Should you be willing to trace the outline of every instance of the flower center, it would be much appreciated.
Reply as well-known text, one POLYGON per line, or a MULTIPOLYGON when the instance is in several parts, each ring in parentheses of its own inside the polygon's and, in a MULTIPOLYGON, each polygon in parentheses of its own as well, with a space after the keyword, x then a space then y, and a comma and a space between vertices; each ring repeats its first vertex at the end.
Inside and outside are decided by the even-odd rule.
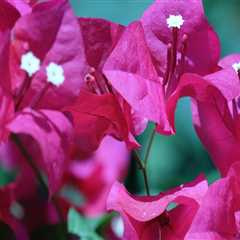
POLYGON ((169 15, 169 16, 166 20, 168 27, 169 28, 176 28, 180 29, 184 22, 184 20, 181 15, 169 15))
POLYGON ((31 52, 27 52, 27 53, 22 55, 21 59, 21 63, 20 68, 25 71, 28 75, 30 77, 37 72, 40 68, 40 60, 31 52))
POLYGON ((112 88, 105 76, 94 68, 92 66, 88 74, 87 73, 84 80, 89 90, 94 93, 98 95, 100 95, 108 93, 112 93, 112 88))
POLYGON ((183 34, 182 39, 180 39, 180 44, 179 43, 179 31, 184 22, 183 17, 180 15, 169 15, 169 16, 166 20, 169 29, 170 27, 172 31, 172 41, 168 44, 167 49, 167 61, 166 70, 164 76, 163 83, 165 94, 166 96, 171 94, 170 93, 174 91, 178 83, 180 77, 184 72, 186 58, 187 44, 188 38, 187 34, 183 34), (180 45, 180 47, 179 51, 181 55, 179 62, 178 69, 178 76, 176 76, 176 69, 178 61, 177 57, 178 47, 180 45))
POLYGON ((52 62, 47 66, 46 71, 47 77, 47 81, 58 87, 64 83, 65 78, 64 74, 64 70, 62 66, 52 62))
MULTIPOLYGON (((25 54, 22 55, 20 68, 26 72, 27 76, 20 87, 17 91, 15 97, 15 107, 16 111, 20 109, 24 98, 24 97, 31 86, 33 73, 34 74, 39 71, 40 67, 40 60, 30 51, 25 54)), ((64 70, 62 66, 57 64, 53 62, 52 62, 45 68, 46 72, 47 80, 45 84, 41 90, 34 96, 30 104, 29 105, 30 107, 35 108, 47 91, 50 86, 53 85, 58 87, 63 84, 65 79, 64 70)))

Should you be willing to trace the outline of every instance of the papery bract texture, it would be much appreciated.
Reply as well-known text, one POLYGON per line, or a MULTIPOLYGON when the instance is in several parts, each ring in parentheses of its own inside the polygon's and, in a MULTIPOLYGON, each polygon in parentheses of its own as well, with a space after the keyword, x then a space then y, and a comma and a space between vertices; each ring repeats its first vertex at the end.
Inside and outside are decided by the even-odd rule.
MULTIPOLYGON (((72 125, 70 122, 62 113, 54 111, 47 110, 35 111, 31 109, 24 109, 8 126, 10 131, 16 134, 26 135, 32 138, 39 148, 36 147, 31 140, 30 143, 32 143, 28 146, 27 150, 31 153, 33 161, 41 168, 42 168, 47 175, 48 176, 50 193, 51 195, 58 191, 62 184, 62 179, 65 168, 68 160, 69 150, 73 135, 72 130, 72 125), (39 149, 40 151, 40 157, 39 154, 39 149)), ((26 140, 26 144, 29 143, 29 139, 26 140)))
POLYGON ((181 16, 184 21, 178 32, 178 37, 179 43, 177 47, 180 52, 181 46, 181 42, 185 34, 188 38, 187 43, 187 50, 186 54, 187 60, 186 71, 194 72, 203 75, 207 74, 215 70, 218 61, 220 56, 220 43, 218 38, 212 27, 208 23, 204 13, 203 5, 201 0, 191 0, 187 1, 181 0, 166 1, 156 0, 144 13, 141 19, 145 32, 147 42, 152 54, 155 59, 159 70, 161 71, 166 67, 167 51, 167 44, 172 42, 172 29, 168 27, 167 20, 171 15, 176 16, 181 16))
POLYGON ((70 106, 65 109, 72 114, 75 126, 79 147, 83 152, 90 152, 95 150, 99 145, 102 139, 106 135, 111 135, 115 137, 120 140, 124 140, 128 143, 130 147, 135 147, 139 145, 133 140, 129 139, 129 135, 128 124, 124 116, 121 108, 115 96, 111 94, 105 94, 101 96, 98 96, 89 92, 82 92, 76 101, 70 106))
POLYGON ((107 58, 112 51, 119 39, 124 29, 122 25, 108 21, 103 19, 91 18, 79 18, 79 24, 82 32, 85 49, 86 56, 87 60, 89 66, 99 70, 101 70, 107 58))
POLYGON ((150 53, 146 43, 143 29, 140 22, 134 22, 127 27, 116 47, 104 65, 104 73, 107 77, 113 86, 123 97, 138 114, 147 119, 159 123, 163 123, 166 119, 163 91, 161 84, 161 78, 159 78, 152 61, 150 53))
POLYGON ((14 82, 13 88, 19 87, 25 78, 26 77, 23 71, 19 69, 22 55, 27 52, 33 52, 34 55, 41 60, 41 68, 33 77, 31 87, 25 98, 25 106, 30 102, 33 96, 43 88, 47 80, 46 71, 46 67, 52 62, 62 67, 65 80, 63 84, 59 87, 50 87, 39 104, 39 107, 59 109, 70 103, 79 93, 83 83, 83 79, 86 73, 86 61, 84 52, 82 36, 77 19, 74 15, 72 10, 67 0, 62 0, 58 1, 55 0, 36 4, 31 13, 22 17, 16 24, 13 31, 14 33, 14 41, 12 47, 12 59, 11 63, 12 75, 12 79, 14 82))
POLYGON ((14 25, 16 21, 20 16, 20 15, 16 8, 9 3, 7 2, 9 1, 2 0, 0 4, 0 31, 3 32, 7 30, 10 30, 14 25))
POLYGON ((1 43, 0 48, 0 62, 1 66, 0 71, 1 77, 0 82, 0 86, 4 94, 6 95, 11 93, 11 86, 9 70, 8 62, 9 60, 9 51, 10 37, 10 33, 9 31, 5 31, 7 32, 0 33, 0 39, 1 43))
POLYGON ((8 64, 9 56, 9 47, 10 35, 8 31, 3 33, 0 33, 0 39, 1 43, 0 48, 0 66, 1 64, 0 73, 1 76, 0 81, 0 142, 1 142, 7 139, 9 133, 7 129, 6 130, 6 125, 14 116, 14 103, 11 94, 11 90, 10 77, 8 64))
POLYGON ((34 1, 30 0, 31 1, 26 0, 6 0, 11 4, 18 10, 21 15, 23 15, 27 14, 31 12, 31 4, 35 4, 33 3, 36 2, 36 0, 32 0, 34 1))
MULTIPOLYGON (((170 122, 174 127, 174 111, 179 98, 185 96, 190 96, 193 100, 193 121, 197 132, 213 159, 215 165, 220 171, 222 175, 226 174, 231 164, 239 158, 238 138, 236 130, 236 124, 232 117, 230 110, 229 110, 227 98, 234 94, 234 91, 229 92, 224 95, 221 91, 222 89, 217 87, 210 78, 217 80, 214 76, 207 76, 206 79, 194 74, 185 74, 181 79, 178 87, 170 99, 167 106, 167 110, 170 122)), ((231 83, 226 84, 226 89, 231 86, 231 83)), ((232 86, 237 86, 234 83, 232 86)))
POLYGON ((228 176, 222 179, 218 180, 210 186, 208 191, 202 202, 202 203, 194 219, 191 227, 186 237, 186 240, 203 239, 213 240, 218 239, 230 239, 228 240, 238 239, 239 235, 239 219, 238 214, 240 206, 239 201, 240 196, 239 173, 239 163, 235 163, 228 174, 228 176))
POLYGON ((220 63, 224 68, 212 74, 208 75, 203 78, 191 75, 187 75, 183 76, 183 79, 193 79, 199 78, 200 81, 204 81, 210 84, 220 91, 221 95, 209 95, 209 100, 202 102, 195 98, 192 102, 193 121, 197 133, 200 139, 210 154, 216 167, 220 170, 221 175, 226 175, 233 162, 238 161, 240 157, 239 144, 239 120, 238 113, 235 113, 234 102, 236 103, 236 111, 238 112, 238 107, 237 103, 240 91, 240 87, 238 75, 232 67, 232 64, 237 60, 237 56, 235 55, 222 60, 220 63))
POLYGON ((208 188, 206 181, 199 182, 195 185, 191 184, 189 186, 177 188, 163 194, 151 197, 135 197, 130 195, 121 184, 117 183, 114 184, 108 198, 107 204, 108 210, 114 210, 120 213, 124 222, 124 234, 123 239, 131 239, 135 240, 142 239, 162 239, 160 238, 169 239, 183 239, 200 204, 208 188), (167 209, 170 203, 175 203, 176 207, 168 211, 167 209))

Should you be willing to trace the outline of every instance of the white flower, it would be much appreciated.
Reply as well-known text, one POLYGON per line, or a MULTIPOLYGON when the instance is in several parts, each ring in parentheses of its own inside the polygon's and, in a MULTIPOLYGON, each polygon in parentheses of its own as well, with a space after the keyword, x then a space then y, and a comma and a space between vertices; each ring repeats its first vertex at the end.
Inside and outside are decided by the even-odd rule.
POLYGON ((240 70, 240 62, 237 62, 232 65, 232 66, 234 70, 238 73, 240 70))
POLYGON ((40 69, 40 60, 35 56, 34 55, 32 52, 29 52, 27 53, 23 55, 22 55, 20 68, 28 73, 29 77, 30 77, 40 69))
POLYGON ((174 27, 180 29, 184 22, 184 20, 181 15, 169 15, 169 16, 166 21, 168 25, 168 28, 170 28, 174 27))
POLYGON ((51 62, 47 67, 46 69, 47 77, 47 81, 57 86, 59 86, 63 83, 65 79, 64 74, 64 70, 61 65, 59 65, 55 63, 51 62))

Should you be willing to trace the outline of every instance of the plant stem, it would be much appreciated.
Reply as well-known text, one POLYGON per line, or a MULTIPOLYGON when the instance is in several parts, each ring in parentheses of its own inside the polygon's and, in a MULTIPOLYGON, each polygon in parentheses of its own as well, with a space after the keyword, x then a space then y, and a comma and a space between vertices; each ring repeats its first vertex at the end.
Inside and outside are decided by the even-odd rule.
POLYGON ((144 165, 136 149, 135 151, 134 149, 133 153, 137 162, 138 166, 138 167, 140 170, 144 168, 144 165))
POLYGON ((142 170, 143 176, 144 178, 144 182, 147 195, 150 196, 150 192, 149 187, 148 178, 146 168, 145 166, 142 170))
POLYGON ((147 163, 150 153, 152 145, 154 139, 156 126, 151 130, 150 136, 147 147, 146 153, 143 162, 141 159, 136 149, 135 151, 134 149, 133 153, 137 162, 139 168, 142 172, 144 180, 144 182, 146 193, 149 197, 150 196, 149 181, 148 182, 147 167, 147 163))
POLYGON ((145 168, 147 166, 147 162, 150 154, 151 149, 155 134, 156 126, 151 130, 150 137, 148 143, 146 153, 143 161, 144 163, 145 168))
POLYGON ((133 153, 137 162, 138 166, 138 167, 142 172, 144 180, 144 182, 146 193, 149 197, 150 195, 149 186, 147 174, 146 169, 143 162, 140 157, 136 149, 135 151, 134 149, 133 153))

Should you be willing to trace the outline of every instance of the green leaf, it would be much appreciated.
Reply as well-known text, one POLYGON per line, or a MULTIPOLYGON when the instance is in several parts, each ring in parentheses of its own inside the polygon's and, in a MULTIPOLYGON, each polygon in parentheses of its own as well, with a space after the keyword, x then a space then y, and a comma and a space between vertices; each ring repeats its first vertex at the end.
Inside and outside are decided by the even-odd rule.
POLYGON ((79 236, 81 239, 86 240, 103 240, 103 238, 102 238, 96 233, 94 228, 93 225, 89 224, 89 220, 80 215, 75 209, 71 208, 69 211, 68 216, 68 229, 69 233, 79 236))

